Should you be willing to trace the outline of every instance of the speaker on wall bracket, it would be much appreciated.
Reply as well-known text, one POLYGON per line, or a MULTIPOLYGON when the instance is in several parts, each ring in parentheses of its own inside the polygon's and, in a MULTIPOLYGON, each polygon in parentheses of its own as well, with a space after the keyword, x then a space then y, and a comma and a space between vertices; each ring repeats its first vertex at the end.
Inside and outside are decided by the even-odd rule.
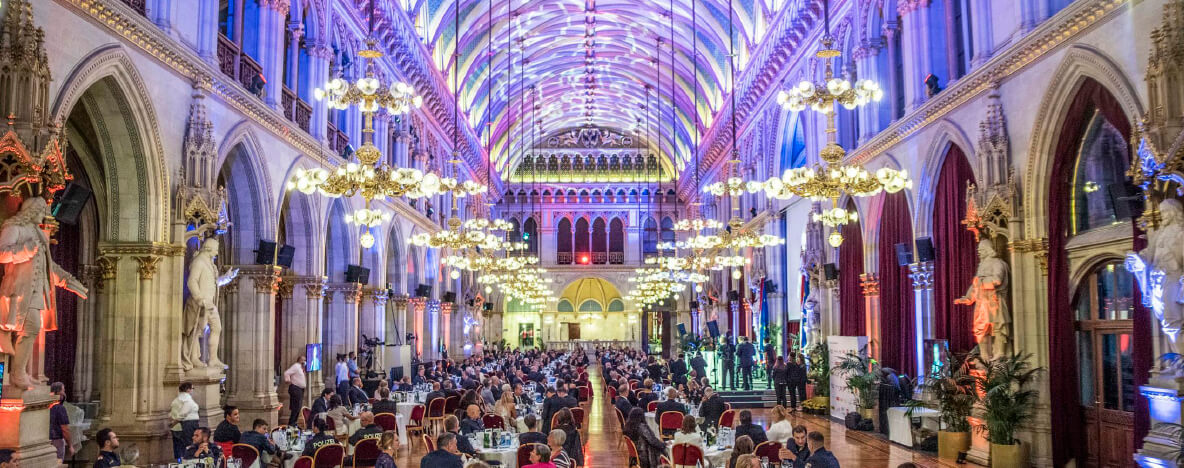
POLYGON ((935 260, 935 251, 932 239, 931 237, 920 237, 915 240, 918 263, 931 262, 935 260))

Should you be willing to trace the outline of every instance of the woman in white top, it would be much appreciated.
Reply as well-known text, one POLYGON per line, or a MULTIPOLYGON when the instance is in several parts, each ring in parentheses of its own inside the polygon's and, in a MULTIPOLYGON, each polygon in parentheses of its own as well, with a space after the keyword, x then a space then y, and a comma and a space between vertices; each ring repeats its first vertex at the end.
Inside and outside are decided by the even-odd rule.
POLYGON ((326 413, 327 417, 333 421, 337 435, 349 435, 348 421, 356 420, 358 417, 352 415, 347 407, 342 404, 341 397, 335 394, 330 400, 329 409, 326 413))
POLYGON ((498 415, 502 417, 506 429, 518 432, 516 417, 516 410, 515 399, 512 391, 503 389, 501 397, 494 406, 494 412, 498 415))
POLYGON ((173 436, 174 456, 180 459, 186 446, 191 443, 193 433, 199 426, 199 407, 191 395, 192 384, 184 381, 179 387, 177 397, 170 403, 170 427, 173 436))
POLYGON ((772 416, 773 424, 766 430, 767 440, 779 442, 784 446, 788 439, 792 437, 793 427, 788 417, 788 410, 780 405, 773 407, 772 416))
MULTIPOLYGON (((687 416, 683 418, 681 428, 675 432, 673 440, 673 445, 686 444, 697 447, 704 455, 703 462, 710 467, 710 463, 706 456, 706 452, 702 438, 697 429, 697 425, 694 417, 687 416)), ((673 458, 673 450, 671 455, 673 458)), ((675 465, 677 467, 682 465, 675 465)))

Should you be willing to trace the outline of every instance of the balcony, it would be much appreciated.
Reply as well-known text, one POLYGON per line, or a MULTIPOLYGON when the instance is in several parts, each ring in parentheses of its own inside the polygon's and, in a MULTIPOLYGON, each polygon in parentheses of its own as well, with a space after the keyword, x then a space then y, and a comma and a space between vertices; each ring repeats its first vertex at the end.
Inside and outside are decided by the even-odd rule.
POLYGON ((326 132, 329 147, 334 153, 340 155, 349 142, 349 138, 344 131, 339 130, 332 122, 327 122, 327 134, 326 132))
POLYGON ((624 264, 624 252, 608 252, 608 263, 615 265, 620 265, 624 264))
POLYGON ((570 252, 558 252, 557 254, 556 263, 562 265, 568 265, 572 264, 574 255, 570 252))
POLYGON ((220 70, 227 76, 235 80, 244 88, 251 92, 262 92, 261 88, 256 91, 253 87, 255 77, 262 75, 262 66, 248 55, 244 54, 235 42, 220 34, 218 40, 218 61, 220 70))
POLYGON ((146 16, 146 0, 121 0, 128 6, 141 15, 146 16))
POLYGON ((283 87, 282 101, 283 111, 286 118, 295 123, 306 132, 310 131, 309 125, 312 112, 312 106, 300 99, 297 94, 286 86, 283 87))
POLYGON ((592 264, 602 265, 607 263, 608 258, 608 254, 605 252, 592 252, 592 264))

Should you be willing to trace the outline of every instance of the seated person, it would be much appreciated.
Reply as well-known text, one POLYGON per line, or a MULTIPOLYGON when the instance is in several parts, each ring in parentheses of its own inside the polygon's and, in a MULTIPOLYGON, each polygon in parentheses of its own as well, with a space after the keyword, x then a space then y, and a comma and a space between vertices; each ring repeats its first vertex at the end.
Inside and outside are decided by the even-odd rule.
POLYGON ((448 415, 444 421, 445 432, 456 434, 457 438, 457 449, 462 453, 473 457, 477 457, 477 451, 472 445, 468 437, 458 434, 459 424, 458 419, 453 415, 448 415))
POLYGON ((436 444, 437 450, 429 453, 422 458, 419 463, 421 467, 444 468, 463 468, 464 465, 458 445, 460 437, 450 432, 446 432, 437 437, 436 444))
POLYGON ((314 417, 313 428, 314 436, 305 443, 305 447, 301 455, 311 457, 315 456, 316 450, 326 445, 335 444, 340 445, 334 436, 328 431, 328 424, 322 416, 314 417))
POLYGON ((397 414, 397 402, 390 400, 390 389, 380 388, 376 393, 378 400, 372 406, 371 412, 376 415, 386 413, 397 414))
POLYGON ((752 413, 748 410, 742 410, 739 414, 739 419, 740 423, 736 428, 735 434, 737 438, 746 435, 752 439, 754 446, 759 444, 768 440, 763 427, 752 423, 752 413))
POLYGON ((535 415, 526 415, 524 418, 524 423, 528 431, 519 434, 519 443, 522 445, 533 443, 547 444, 547 435, 539 431, 540 427, 540 422, 535 415))
POLYGON ((237 425, 240 420, 240 411, 234 406, 228 405, 223 407, 224 415, 224 420, 218 424, 213 434, 213 441, 220 443, 239 443, 241 436, 240 430, 237 425))
POLYGON ((368 411, 361 413, 360 418, 362 427, 357 430, 354 434, 350 436, 348 441, 350 445, 355 445, 360 441, 364 439, 376 439, 380 437, 383 431, 374 421, 374 413, 368 411))
POLYGON ((460 424, 460 430, 461 434, 467 436, 472 433, 481 431, 485 429, 483 423, 478 405, 474 404, 469 404, 465 410, 465 418, 460 424))
POLYGON ((205 427, 199 427, 194 432, 192 439, 192 444, 186 448, 182 458, 185 459, 197 459, 212 458, 216 468, 223 467, 224 459, 222 451, 220 446, 211 440, 211 432, 209 428, 205 427))
POLYGON ((274 456, 277 452, 277 448, 267 436, 269 429, 268 423, 262 419, 254 419, 251 430, 242 433, 240 443, 250 445, 256 448, 263 459, 268 460, 270 456, 274 456))

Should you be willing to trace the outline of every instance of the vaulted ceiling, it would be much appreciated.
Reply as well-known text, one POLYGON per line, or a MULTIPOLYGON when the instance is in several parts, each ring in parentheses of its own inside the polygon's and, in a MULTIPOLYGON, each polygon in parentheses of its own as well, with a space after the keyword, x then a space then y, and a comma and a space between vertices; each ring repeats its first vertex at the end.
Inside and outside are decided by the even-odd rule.
POLYGON ((525 148, 555 132, 577 126, 592 125, 636 134, 667 158, 672 154, 680 171, 692 157, 693 139, 723 116, 716 115, 730 91, 729 64, 729 11, 733 18, 737 77, 764 35, 766 24, 788 0, 735 0, 730 10, 728 0, 459 0, 459 53, 455 57, 456 0, 400 0, 435 62, 452 87, 455 59, 459 57, 459 91, 461 112, 486 145, 495 169, 504 176, 517 165, 525 148), (674 43, 673 61, 669 44, 674 43))

